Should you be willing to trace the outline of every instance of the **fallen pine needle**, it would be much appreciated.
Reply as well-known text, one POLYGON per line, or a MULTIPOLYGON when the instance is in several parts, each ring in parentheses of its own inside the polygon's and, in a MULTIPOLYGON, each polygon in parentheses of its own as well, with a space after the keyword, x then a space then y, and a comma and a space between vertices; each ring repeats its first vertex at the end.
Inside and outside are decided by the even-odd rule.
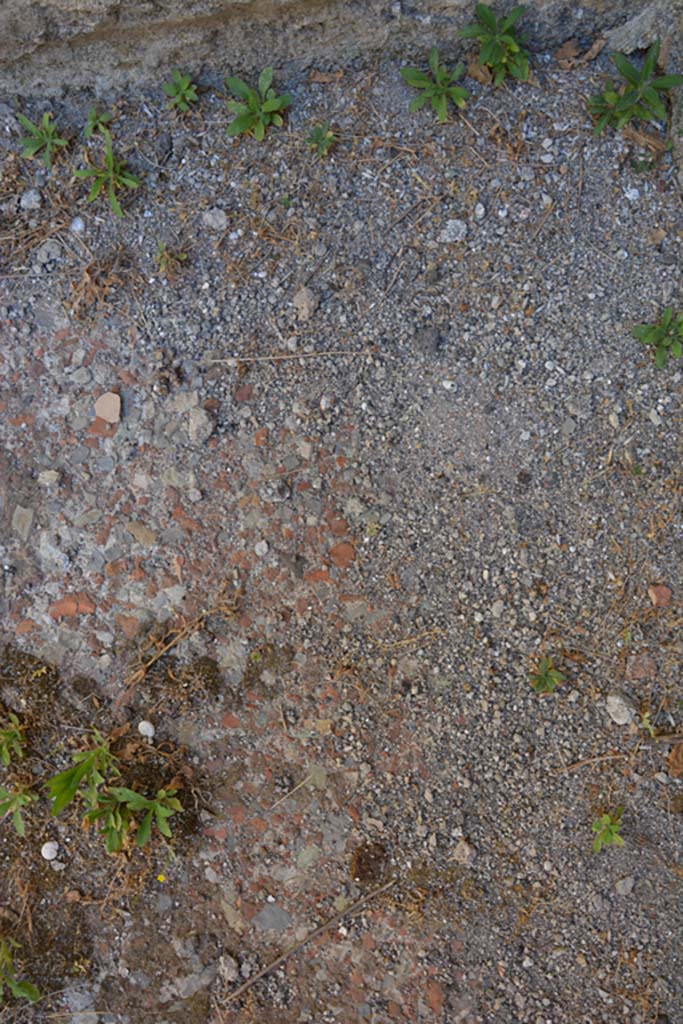
POLYGON ((247 363, 302 359, 321 358, 343 356, 360 356, 372 354, 372 349, 368 348, 361 350, 331 350, 311 352, 289 353, 273 353, 262 356, 233 356, 225 358, 207 360, 212 364, 221 363, 247 363))
POLYGON ((226 997, 224 1005, 231 1004, 252 987, 255 983, 275 969, 312 940, 335 926, 345 917, 354 913, 366 904, 395 885, 398 879, 394 878, 385 884, 362 897, 345 910, 340 912, 313 930, 303 939, 292 946, 270 963, 265 966, 226 997))

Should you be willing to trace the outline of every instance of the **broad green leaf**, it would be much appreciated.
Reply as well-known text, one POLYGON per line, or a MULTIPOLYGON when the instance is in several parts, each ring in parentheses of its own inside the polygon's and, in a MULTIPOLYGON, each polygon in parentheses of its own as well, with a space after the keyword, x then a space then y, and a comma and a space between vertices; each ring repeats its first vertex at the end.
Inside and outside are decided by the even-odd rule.
POLYGON ((515 25, 518 20, 522 17, 526 10, 525 5, 519 5, 511 10, 509 14, 502 23, 501 28, 501 32, 506 32, 515 25))
POLYGON ((439 53, 438 49, 434 45, 430 50, 428 62, 431 72, 436 76, 439 69, 439 53))
POLYGON ((7 984, 15 998, 24 998, 33 1003, 39 1000, 40 994, 36 986, 27 981, 17 982, 11 977, 5 975, 3 979, 7 984))
POLYGON ((264 98, 272 83, 274 71, 272 66, 268 66, 262 70, 259 76, 258 83, 259 91, 264 98))
POLYGON ((254 136, 257 141, 263 141, 265 134, 265 126, 262 120, 259 119, 255 124, 253 132, 254 136))
POLYGON ((660 90, 668 90, 683 85, 683 75, 679 74, 670 74, 653 80, 651 84, 653 88, 660 90))
POLYGON ((646 81, 650 79, 655 70, 659 56, 660 50, 660 43, 658 39, 651 46, 646 56, 641 75, 641 81, 646 81))
POLYGON ((437 95, 432 98, 432 105, 438 116, 439 123, 446 123, 448 110, 446 95, 440 94, 442 95, 437 95))
POLYGON ((423 108, 430 98, 429 94, 427 92, 423 92, 412 100, 409 106, 409 111, 413 113, 423 108))
POLYGON ((655 356, 655 365, 661 369, 667 366, 668 360, 668 353, 667 348, 661 347, 657 349, 655 356))
POLYGON ((497 21, 495 16, 489 7, 481 2, 476 5, 475 11, 476 15, 482 23, 494 32, 497 32, 497 21))
POLYGON ((140 848, 146 845, 150 838, 152 825, 153 811, 150 809, 147 813, 137 833, 137 844, 140 848))
POLYGON ((237 96, 248 102, 254 94, 254 90, 243 81, 237 77, 229 76, 226 79, 226 83, 232 92, 237 96))
POLYGON ((474 24, 472 24, 458 31, 457 36, 462 39, 478 39, 483 41, 483 34, 481 26, 474 24))
POLYGON ((257 120, 257 115, 249 111, 239 115, 228 127, 227 132, 228 136, 235 136, 248 131, 253 127, 257 120))
POLYGON ((409 85, 414 88, 425 88, 433 83, 427 74, 415 68, 404 67, 400 69, 400 74, 409 85))
POLYGON ((614 63, 624 78, 625 78, 632 84, 637 86, 640 82, 640 75, 636 68, 629 62, 623 54, 619 53, 615 53, 612 57, 614 63))

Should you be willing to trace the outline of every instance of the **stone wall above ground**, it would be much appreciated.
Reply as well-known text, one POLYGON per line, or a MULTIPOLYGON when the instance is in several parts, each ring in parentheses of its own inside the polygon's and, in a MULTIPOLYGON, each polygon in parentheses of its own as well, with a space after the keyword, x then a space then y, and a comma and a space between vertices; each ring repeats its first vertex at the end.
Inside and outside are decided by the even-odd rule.
MULTIPOLYGON (((471 20, 475 0, 2 0, 0 7, 0 90, 8 94, 56 95, 64 86, 91 86, 105 91, 131 84, 155 83, 175 65, 196 74, 204 67, 243 70, 291 61, 304 64, 314 61, 341 62, 374 51, 407 52, 419 46, 452 43, 456 30, 471 20)), ((680 29, 683 0, 530 0, 523 25, 533 46, 553 46, 574 35, 587 42, 597 33, 615 29, 639 16, 653 17, 660 34, 680 29)), ((492 3, 495 10, 510 9, 510 1, 492 3)))

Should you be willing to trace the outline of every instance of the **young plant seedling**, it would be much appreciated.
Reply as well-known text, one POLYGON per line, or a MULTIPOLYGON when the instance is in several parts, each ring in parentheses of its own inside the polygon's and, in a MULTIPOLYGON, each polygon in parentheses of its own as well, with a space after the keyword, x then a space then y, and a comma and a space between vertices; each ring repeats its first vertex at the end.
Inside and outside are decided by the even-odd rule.
POLYGON ((458 86, 454 83, 464 75, 465 68, 462 62, 458 63, 453 71, 449 71, 445 64, 440 63, 439 52, 435 46, 431 48, 428 60, 431 75, 416 68, 405 67, 401 69, 401 74, 408 85, 422 92, 412 101, 409 108, 412 113, 430 103, 437 115, 440 123, 447 122, 449 100, 460 109, 464 109, 470 94, 464 87, 458 86))
POLYGON ((673 307, 667 307, 660 321, 655 324, 642 324, 634 327, 632 333, 635 338, 644 344, 653 346, 655 350, 655 365, 660 369, 666 367, 670 356, 681 358, 683 351, 683 313, 675 314, 673 307))
POLYGON ((136 840, 138 847, 143 847, 149 842, 153 824, 156 823, 158 829, 164 836, 169 838, 173 835, 167 819, 183 809, 182 805, 175 795, 176 790, 172 789, 167 790, 161 789, 153 800, 125 787, 111 787, 108 792, 131 813, 144 812, 145 816, 138 828, 136 840))
POLYGON ((0 730, 0 763, 6 767, 10 765, 13 755, 19 760, 23 758, 24 744, 24 729, 15 713, 9 712, 9 724, 0 730))
POLYGON ((561 671, 554 667, 554 663, 552 657, 543 657, 539 663, 536 671, 531 677, 532 686, 535 692, 541 695, 550 694, 564 681, 565 675, 561 671))
POLYGON ((20 999, 25 999, 32 1003, 37 1002, 40 997, 39 989, 29 981, 18 981, 16 976, 13 951, 19 948, 19 944, 11 938, 1 937, 0 942, 0 1008, 4 1001, 4 990, 6 986, 14 997, 20 999))
POLYGON ((169 98, 167 106, 170 108, 174 108, 182 112, 186 112, 190 110, 190 105, 198 101, 198 96, 196 90, 196 86, 192 81, 190 75, 181 75, 179 69, 174 69, 172 73, 172 80, 163 85, 163 90, 169 98))
POLYGON ((519 81, 527 81, 529 76, 529 53, 523 46, 524 38, 516 35, 515 25, 525 12, 526 8, 520 5, 513 8, 507 16, 496 18, 488 5, 479 2, 474 10, 478 21, 457 32, 461 39, 475 39, 480 43, 479 64, 491 70, 494 86, 500 86, 508 75, 519 81))
POLYGON ((73 801, 82 783, 85 783, 85 793, 86 801, 91 808, 97 805, 99 787, 105 783, 105 773, 115 776, 120 774, 117 766, 118 758, 111 753, 109 743, 95 728, 92 733, 95 743, 91 748, 72 755, 74 765, 48 780, 47 785, 53 802, 51 814, 56 816, 73 801))
POLYGON ((59 149, 68 145, 68 141, 58 136, 56 125, 52 122, 52 113, 45 112, 39 125, 35 124, 22 114, 18 112, 18 119, 28 134, 21 139, 22 151, 22 156, 26 158, 32 158, 42 151, 42 159, 46 167, 51 171, 53 153, 59 149))
POLYGON ((22 813, 23 809, 38 799, 37 795, 31 792, 25 786, 13 791, 11 791, 0 785, 0 818, 11 815, 14 828, 19 836, 25 837, 25 824, 22 813))
POLYGON ((108 126, 113 118, 113 114, 109 112, 99 113, 96 107, 92 107, 89 112, 88 119, 84 132, 85 138, 90 139, 98 132, 102 134, 108 131, 108 126))
POLYGON ((227 136, 235 136, 245 133, 252 133, 256 141, 263 141, 266 129, 272 125, 279 127, 284 123, 280 112, 291 105, 293 97, 289 94, 277 95, 272 87, 273 68, 269 65, 260 73, 258 81, 258 91, 252 88, 239 78, 231 76, 226 77, 226 83, 232 92, 240 101, 228 101, 228 107, 231 112, 237 115, 227 128, 227 136))
POLYGON ((337 138, 334 132, 332 131, 328 122, 323 122, 312 129, 306 141, 309 147, 316 152, 317 156, 322 158, 327 155, 329 151, 337 142, 337 138))
POLYGON ((658 39, 648 50, 642 69, 638 70, 621 52, 613 54, 612 59, 625 82, 619 87, 610 79, 604 92, 593 97, 588 102, 589 111, 596 119, 594 134, 599 137, 608 126, 620 130, 633 120, 666 122, 667 112, 664 101, 665 95, 669 90, 683 85, 683 75, 678 74, 666 75, 654 78, 661 45, 658 39))
POLYGON ((619 834, 622 824, 623 806, 619 806, 613 815, 608 813, 603 815, 593 823, 592 829, 596 834, 593 844, 593 848, 595 852, 600 852, 603 846, 615 845, 620 846, 624 846, 624 840, 619 834))
POLYGON ((128 170, 124 162, 120 160, 114 155, 111 136, 105 128, 102 132, 104 138, 105 152, 104 164, 100 166, 92 166, 75 172, 75 177, 92 180, 92 185, 87 200, 92 203, 105 188, 107 193, 111 207, 116 216, 123 217, 123 212, 115 192, 123 188, 136 189, 141 185, 139 179, 128 170))
POLYGON ((158 242, 156 257, 160 273, 172 281, 176 277, 182 266, 188 259, 187 253, 183 252, 176 252, 169 249, 164 242, 158 242))

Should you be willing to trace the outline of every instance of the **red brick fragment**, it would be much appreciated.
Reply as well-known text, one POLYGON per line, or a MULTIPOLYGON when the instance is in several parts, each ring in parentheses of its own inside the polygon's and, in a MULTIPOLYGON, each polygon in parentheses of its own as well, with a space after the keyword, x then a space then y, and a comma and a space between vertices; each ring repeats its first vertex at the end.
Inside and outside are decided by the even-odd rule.
POLYGON ((332 561, 337 567, 347 569, 355 559, 356 555, 355 547, 350 543, 346 541, 342 541, 331 548, 329 554, 332 561))
POLYGON ((672 590, 667 586, 663 584, 654 584, 648 587, 648 593, 654 607, 666 607, 671 603, 672 597, 672 590))
POLYGON ((58 620, 65 617, 72 617, 78 615, 85 615, 92 614, 95 610, 95 605, 88 595, 83 592, 69 595, 52 603, 49 609, 49 613, 53 618, 58 620))

